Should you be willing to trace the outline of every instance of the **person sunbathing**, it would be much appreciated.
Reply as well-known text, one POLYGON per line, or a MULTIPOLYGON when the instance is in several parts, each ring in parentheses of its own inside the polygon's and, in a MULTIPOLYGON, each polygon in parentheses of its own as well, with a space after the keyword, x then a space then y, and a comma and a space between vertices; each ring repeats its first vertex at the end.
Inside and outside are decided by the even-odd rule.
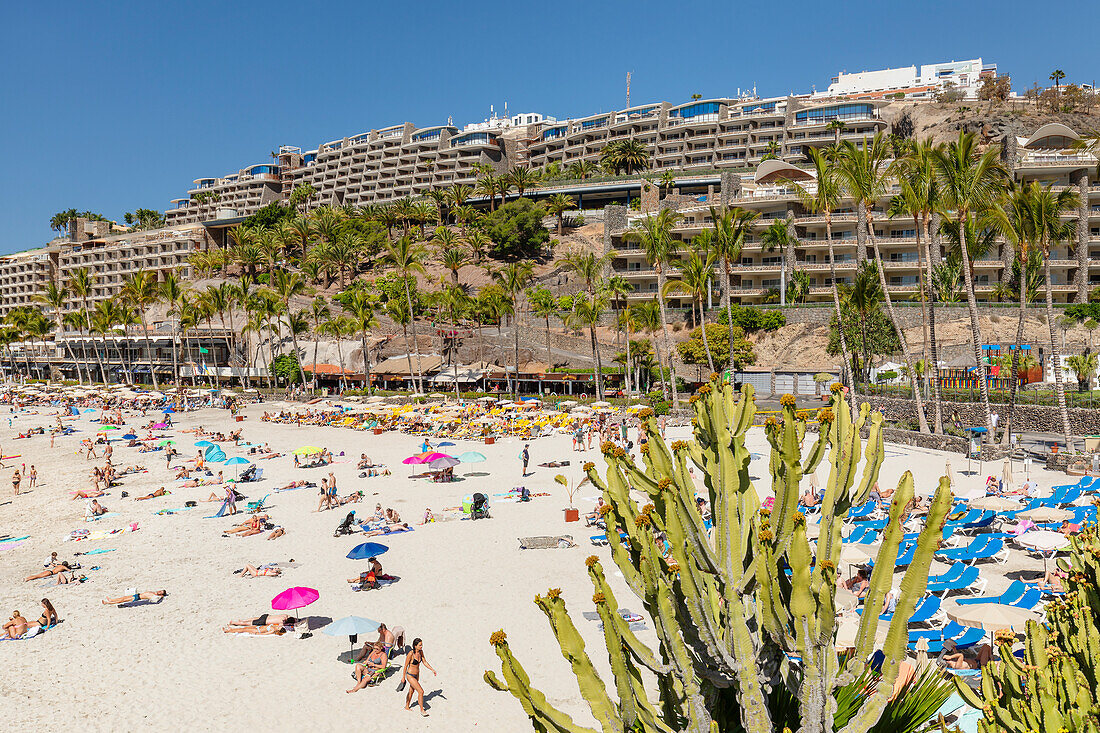
POLYGON ((358 590, 375 589, 379 588, 378 578, 373 571, 364 571, 356 578, 348 579, 347 582, 356 586, 351 590, 358 590))
POLYGON ((867 568, 860 567, 856 576, 847 581, 842 582, 841 585, 856 595, 857 598, 863 598, 869 590, 869 580, 867 576, 867 568))
POLYGON ((17 639, 23 636, 27 631, 29 624, 17 609, 5 624, 2 627, 5 637, 11 639, 17 639))
POLYGON ((357 684, 345 692, 352 693, 381 681, 377 673, 382 672, 388 668, 388 656, 381 642, 375 642, 372 646, 369 654, 360 662, 356 663, 353 672, 353 676, 357 684))
POLYGON ((308 487, 312 485, 311 482, 304 480, 295 480, 284 486, 275 488, 274 491, 278 492, 304 487, 308 487))
POLYGON ((282 569, 273 565, 264 565, 257 567, 250 564, 246 564, 245 568, 239 572, 242 577, 276 577, 281 575, 282 569))
POLYGON ((239 534, 242 536, 250 536, 261 533, 264 529, 265 523, 269 517, 265 514, 258 514, 253 516, 244 522, 226 530, 225 535, 234 534, 239 534))
POLYGON ((369 537, 387 535, 392 533, 405 531, 409 529, 407 523, 402 523, 392 527, 390 526, 386 526, 364 532, 364 535, 369 537))
POLYGON ((1049 571, 1048 569, 1042 581, 1029 582, 1028 585, 1033 585, 1039 590, 1050 593, 1064 593, 1065 589, 1063 584, 1066 574, 1059 571, 1049 571))
POLYGON ((600 513, 600 509, 604 504, 602 497, 598 497, 596 506, 594 511, 585 514, 586 526, 593 526, 601 518, 600 513))
POLYGON ((102 516, 107 514, 107 508, 100 504, 97 499, 93 499, 88 510, 92 516, 102 516))
POLYGON ((163 598, 168 595, 166 590, 162 590, 145 592, 140 592, 135 589, 127 591, 128 595, 118 598, 109 598, 102 601, 102 605, 119 605, 129 603, 135 603, 142 600, 155 600, 163 598))
POLYGON ((254 619, 247 619, 230 621, 223 629, 223 633, 244 633, 265 635, 286 633, 288 626, 291 631, 300 620, 292 616, 284 614, 278 615, 265 613, 254 619))
POLYGON ((155 491, 147 495, 139 497, 135 497, 135 500, 146 500, 150 499, 164 496, 170 494, 163 486, 155 491))
POLYGON ((359 491, 353 493, 346 497, 337 497, 336 500, 337 505, 343 505, 349 503, 358 503, 364 497, 363 492, 359 491))
MULTIPOLYGON (((390 508, 386 508, 386 519, 387 523, 392 524, 401 524, 401 520, 399 514, 394 510, 390 508)), ((363 493, 359 491, 360 495, 363 493)))
POLYGON ((1079 533, 1082 528, 1080 524, 1071 522, 1066 519, 1056 531, 1066 536, 1071 536, 1079 533))
POLYGON ((967 657, 962 651, 957 649, 954 640, 944 640, 943 645, 945 652, 941 659, 948 668, 960 670, 979 670, 992 659, 992 650, 989 644, 984 644, 979 647, 975 657, 967 657))
POLYGON ((808 508, 820 505, 821 501, 821 494, 812 490, 801 495, 799 502, 801 505, 808 508))
POLYGON ((85 490, 74 492, 72 499, 90 499, 104 496, 105 492, 101 490, 85 490))
POLYGON ((24 582, 50 577, 81 568, 79 564, 71 565, 64 561, 51 567, 38 572, 24 578, 24 582))

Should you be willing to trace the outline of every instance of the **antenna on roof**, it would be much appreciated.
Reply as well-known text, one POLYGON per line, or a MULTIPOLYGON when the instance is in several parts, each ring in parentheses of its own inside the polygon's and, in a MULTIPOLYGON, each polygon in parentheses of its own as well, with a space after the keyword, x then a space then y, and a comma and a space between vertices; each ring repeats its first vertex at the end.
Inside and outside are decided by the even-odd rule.
POLYGON ((626 108, 629 109, 630 107, 630 88, 632 72, 628 71, 626 75, 626 108))

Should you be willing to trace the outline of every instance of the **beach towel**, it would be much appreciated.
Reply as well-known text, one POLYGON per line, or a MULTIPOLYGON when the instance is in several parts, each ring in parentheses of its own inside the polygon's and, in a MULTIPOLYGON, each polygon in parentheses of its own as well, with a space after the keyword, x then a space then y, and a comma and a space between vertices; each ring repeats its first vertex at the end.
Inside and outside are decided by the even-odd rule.
POLYGON ((101 515, 86 517, 85 520, 89 522, 119 516, 119 512, 109 512, 101 515))
POLYGON ((2 552, 13 549, 25 543, 21 539, 20 541, 8 542, 0 543, 0 552, 2 552))
POLYGON ((543 536, 525 537, 517 538, 520 544, 520 549, 556 549, 574 547, 575 544, 571 535, 562 535, 558 536, 543 536))
POLYGON ((219 518, 225 515, 225 513, 228 507, 228 501, 223 501, 221 506, 218 512, 214 515, 208 516, 203 518, 219 518))
POLYGON ((86 556, 91 555, 95 555, 104 554, 115 550, 117 548, 98 548, 82 553, 78 553, 86 556))

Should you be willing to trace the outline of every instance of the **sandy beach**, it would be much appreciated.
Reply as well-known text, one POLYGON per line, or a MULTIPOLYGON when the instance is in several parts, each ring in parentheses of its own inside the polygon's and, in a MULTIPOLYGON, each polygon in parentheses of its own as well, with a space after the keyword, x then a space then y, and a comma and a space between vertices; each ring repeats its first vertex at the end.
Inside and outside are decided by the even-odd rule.
MULTIPOLYGON (((243 439, 286 453, 300 445, 324 446, 339 456, 332 468, 294 469, 292 456, 259 461, 265 480, 240 486, 250 501, 271 493, 269 514, 286 536, 222 537, 222 531, 245 517, 204 518, 218 511, 217 501, 165 516, 156 512, 206 498, 220 487, 179 488, 160 451, 141 455, 115 440, 115 466, 143 463, 150 471, 126 476, 100 500, 114 516, 85 524, 83 500, 71 500, 71 491, 91 488, 90 471, 103 460, 85 460, 78 444, 97 430, 89 413, 72 422, 79 432, 58 438, 51 450, 49 434, 13 441, 18 431, 54 424, 56 407, 38 407, 0 416, 0 444, 7 459, 1 473, 0 534, 29 538, 0 553, 0 608, 6 620, 16 608, 33 621, 43 597, 51 599, 63 623, 34 639, 0 642, 0 657, 9 671, 0 679, 5 718, 11 728, 34 725, 47 730, 140 730, 151 726, 196 730, 339 728, 360 724, 378 730, 519 731, 531 729, 519 703, 482 682, 484 669, 500 670, 488 636, 503 627, 513 651, 551 702, 584 723, 592 722, 548 625, 531 599, 551 587, 561 588, 596 666, 606 674, 608 666, 598 626, 580 615, 593 608, 583 558, 594 553, 606 560, 609 550, 588 543, 596 529, 563 521, 567 490, 553 482, 557 473, 579 481, 585 460, 603 463, 596 450, 572 453, 570 436, 558 434, 531 442, 531 475, 521 477, 522 440, 503 438, 494 445, 458 440, 452 451, 479 450, 487 462, 456 468, 461 481, 443 484, 408 477, 419 470, 400 461, 419 450, 421 438, 391 431, 380 435, 332 427, 299 427, 261 422, 259 416, 279 403, 245 406, 243 423, 232 423, 228 411, 209 409, 177 414, 170 435, 185 459, 195 456, 193 426, 222 431, 243 427, 243 439), (348 637, 328 637, 317 628, 350 614, 405 627, 408 638, 422 637, 426 657, 439 674, 421 670, 430 718, 403 709, 404 694, 395 692, 400 666, 381 685, 348 695, 352 667, 338 657, 349 650, 348 637), (353 593, 347 581, 367 565, 344 557, 363 535, 333 537, 333 531, 350 508, 369 514, 377 503, 397 510, 415 531, 378 539, 391 549, 378 559, 399 581, 377 590, 353 593), (257 636, 223 634, 225 622, 272 612, 270 599, 291 585, 318 589, 321 598, 299 614, 310 618, 313 635, 257 636), (472 492, 502 493, 518 485, 548 495, 527 503, 492 501, 491 520, 419 523, 427 506, 440 516, 472 492), (273 488, 303 477, 318 482, 332 469, 341 494, 363 490, 364 502, 317 513, 317 488, 274 493, 273 488), (78 558, 88 582, 57 586, 52 579, 23 582, 55 550, 62 560, 98 548, 112 551, 78 558), (101 605, 101 599, 122 595, 127 588, 170 592, 160 603, 121 608, 101 605), (572 534, 576 548, 520 551, 518 536, 572 534), (39 486, 12 497, 10 475, 23 464, 36 466, 39 486), (75 529, 123 529, 136 521, 139 530, 81 542, 62 541, 75 529), (355 460, 364 452, 393 471, 391 476, 359 478, 355 460), (234 569, 273 561, 285 568, 281 577, 242 578, 234 569), (143 502, 133 499, 163 486, 173 493, 143 502), (537 463, 570 459, 568 468, 538 468, 537 463)), ((880 484, 893 487, 904 470, 914 470, 918 493, 930 495, 949 458, 956 472, 967 469, 965 458, 888 444, 880 484)), ((1041 562, 1016 551, 1006 565, 982 565, 990 595, 1007 587, 1006 571, 1041 570, 1041 562)), ((757 489, 766 496, 767 444, 760 428, 750 432, 757 489)), ((1066 479, 1033 466, 1030 473, 1044 492, 1066 479)), ((612 576, 621 605, 641 610, 620 577, 612 576)), ((575 502, 582 514, 594 508, 595 489, 584 487, 575 502)), ((985 484, 974 463, 975 476, 955 475, 962 489, 985 484)), ((256 457, 223 443, 227 456, 256 457)), ((687 428, 669 429, 667 439, 687 437, 687 428)), ((144 424, 149 418, 127 417, 128 425, 144 424)), ((984 473, 1000 475, 1000 464, 985 467, 984 473)))

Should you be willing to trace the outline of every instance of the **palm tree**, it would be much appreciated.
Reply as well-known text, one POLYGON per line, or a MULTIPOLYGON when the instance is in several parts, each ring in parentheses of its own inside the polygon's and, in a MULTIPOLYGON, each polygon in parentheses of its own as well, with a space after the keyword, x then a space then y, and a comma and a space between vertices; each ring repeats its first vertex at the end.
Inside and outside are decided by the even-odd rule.
POLYGON ((544 319, 545 323, 547 356, 547 364, 552 366, 550 318, 557 313, 557 306, 555 298, 549 289, 544 287, 540 287, 527 293, 527 300, 531 307, 533 314, 544 319))
POLYGON ((1060 411, 1067 451, 1073 452, 1072 435, 1062 381, 1061 352, 1056 344, 1050 259, 1052 245, 1070 240, 1075 236, 1076 222, 1062 220, 1063 216, 1074 212, 1079 204, 1078 194, 1070 188, 1055 192, 1052 184, 1042 188, 1036 184, 1031 187, 1031 198, 1030 205, 1035 239, 1043 258, 1046 312, 1051 346, 1052 369, 1055 380, 1055 389, 1060 411))
MULTIPOLYGON (((499 177, 491 173, 485 173, 477 179, 475 190, 478 194, 489 197, 490 211, 495 211, 495 197, 500 188, 499 177)), ((503 195, 502 197, 502 205, 503 203, 503 195)))
POLYGON ((776 219, 760 234, 763 252, 779 251, 782 259, 781 273, 783 277, 780 288, 782 303, 786 305, 786 296, 787 284, 790 278, 788 270, 793 271, 793 262, 795 251, 798 240, 788 219, 776 219))
POLYGON ((826 130, 830 131, 834 133, 834 144, 831 152, 834 153, 839 152, 841 145, 840 137, 845 128, 845 123, 839 119, 832 119, 826 126, 826 130))
POLYGON ((699 311, 697 322, 701 331, 702 339, 711 373, 715 373, 715 365, 706 334, 703 303, 710 288, 710 282, 716 257, 714 253, 705 251, 692 253, 688 259, 681 264, 681 279, 667 282, 663 296, 672 291, 679 291, 684 292, 691 296, 693 315, 697 303, 699 311))
POLYGON ((367 339, 369 331, 378 326, 378 320, 375 314, 377 299, 374 294, 364 289, 353 290, 348 306, 350 321, 360 336, 362 353, 364 364, 364 388, 369 395, 371 387, 370 368, 370 356, 367 339))
MULTIPOLYGON (((627 297, 635 289, 623 275, 613 275, 605 280, 603 284, 603 289, 607 294, 610 300, 615 313, 615 322, 619 323, 619 316, 621 308, 621 303, 625 305, 627 297)), ((618 345, 620 331, 617 327, 616 332, 616 345, 618 345)))
MULTIPOLYGON (((719 210, 710 206, 710 215, 713 228, 710 243, 716 255, 721 259, 724 270, 724 278, 722 290, 723 304, 727 317, 732 344, 734 335, 734 324, 731 313, 731 266, 740 263, 743 246, 751 231, 753 223, 759 218, 760 213, 737 207, 719 210)), ((732 352, 729 367, 733 367, 732 352)))
MULTIPOLYGON (((309 332, 310 328, 309 318, 307 312, 302 310, 296 311, 288 311, 283 314, 283 323, 290 334, 294 343, 297 343, 297 337, 309 332)), ((301 366, 301 359, 295 346, 295 365, 297 368, 297 373, 301 378, 304 383, 304 375, 301 366)))
POLYGON ((1074 371, 1078 382, 1078 392, 1086 392, 1089 388, 1089 384, 1098 367, 1098 359, 1097 354, 1087 351, 1082 354, 1077 355, 1073 355, 1066 357, 1067 366, 1074 371))
POLYGON ((124 285, 121 292, 124 299, 136 309, 143 331, 146 350, 149 357, 150 373, 154 389, 159 389, 152 358, 153 351, 151 338, 149 332, 147 318, 148 310, 160 300, 161 292, 156 281, 156 275, 149 271, 138 271, 124 285))
POLYGON ((576 209, 576 203, 572 196, 561 193, 555 193, 548 197, 545 202, 547 213, 557 218, 557 236, 561 238, 563 231, 564 212, 576 209))
POLYGON ((74 271, 69 281, 69 288, 76 298, 81 301, 82 311, 82 320, 81 331, 88 333, 88 338, 91 342, 102 381, 107 384, 106 372, 91 330, 89 299, 93 293, 97 278, 95 274, 84 268, 80 268, 74 271))
POLYGON ((1033 182, 1028 186, 1013 186, 999 202, 998 206, 989 212, 989 219, 1014 250, 1015 262, 1019 270, 1019 310, 1015 342, 1010 361, 1012 379, 1010 401, 1004 436, 1002 442, 1008 445, 1014 420, 1016 400, 1021 377, 1019 362, 1028 298, 1028 264, 1034 243, 1034 224, 1032 216, 1032 201, 1031 190, 1039 184, 1033 182))
MULTIPOLYGON (((794 181, 790 182, 803 206, 810 212, 822 215, 824 219, 829 257, 831 288, 838 326, 839 341, 842 357, 842 369, 847 369, 851 359, 844 331, 843 316, 837 279, 836 260, 832 234, 832 213, 841 201, 841 184, 836 170, 826 156, 816 149, 811 148, 808 153, 814 168, 815 185, 808 187, 794 181)), ((856 377, 852 372, 849 387, 849 397, 853 411, 857 410, 856 399, 856 377)))
POLYGON ((583 180, 595 175, 598 171, 598 167, 593 161, 587 160, 573 162, 568 168, 568 174, 573 177, 578 179, 583 180))
MULTIPOLYGON (((663 351, 667 361, 673 408, 678 408, 678 392, 676 382, 676 375, 668 332, 666 307, 663 295, 665 289, 666 277, 665 268, 671 264, 678 241, 673 239, 672 231, 682 218, 681 214, 670 209, 664 209, 641 220, 639 228, 628 230, 624 236, 625 240, 639 243, 646 253, 647 260, 654 268, 658 277, 658 292, 662 294, 658 299, 663 343, 659 351, 663 351)), ((662 390, 665 397, 669 397, 669 389, 662 383, 662 390)))
MULTIPOLYGON (((578 328, 584 327, 589 330, 594 368, 594 374, 597 399, 603 400, 604 396, 602 373, 602 366, 595 329, 607 304, 607 294, 601 290, 595 293, 582 294, 578 293, 573 299, 573 308, 570 314, 571 325, 578 328)), ((518 381, 518 367, 517 369, 517 383, 518 381)))
MULTIPOLYGON (((181 306, 188 297, 188 287, 177 276, 174 272, 168 272, 160 285, 160 299, 169 305, 169 314, 174 313, 178 316, 182 310, 181 306)), ((173 380, 178 388, 180 381, 175 329, 172 338, 173 380)), ((241 282, 251 282, 251 277, 241 278, 241 282)), ((150 353, 150 369, 152 369, 152 357, 150 353)))
MULTIPOLYGON (((274 291, 281 299, 286 311, 290 313, 290 302, 292 298, 309 294, 309 288, 300 274, 283 269, 279 269, 274 273, 273 284, 274 291)), ((292 342, 296 361, 301 358, 296 333, 291 329, 292 342)))
POLYGON ((572 251, 559 261, 568 270, 576 273, 584 283, 586 291, 590 294, 594 293, 597 288, 597 284, 603 277, 607 266, 613 256, 611 253, 601 256, 589 251, 572 251))
MULTIPOLYGON (((518 318, 519 314, 519 297, 524 291, 531 278, 533 270, 533 262, 511 262, 493 273, 494 280, 503 290, 510 302, 513 316, 514 354, 515 379, 512 390, 513 400, 517 397, 518 388, 519 328, 518 318)), ((591 337, 595 339, 594 329, 591 337)))
POLYGON ((342 351, 342 338, 352 332, 353 327, 346 316, 333 316, 322 324, 322 332, 327 335, 335 339, 338 353, 339 366, 340 372, 340 386, 341 392, 347 388, 342 351))
POLYGON ((1055 69, 1048 78, 1056 83, 1056 98, 1060 100, 1060 81, 1065 78, 1065 73, 1060 69, 1055 69))
POLYGON ((527 189, 536 187, 541 181, 541 176, 535 171, 526 166, 518 166, 506 174, 508 180, 517 190, 519 196, 522 197, 527 189))
POLYGON ((479 361, 483 361, 480 345, 484 343, 482 336, 482 326, 487 325, 496 325, 498 330, 498 337, 501 341, 501 353, 504 349, 503 340, 501 334, 501 324, 510 307, 510 303, 499 285, 493 284, 479 289, 474 309, 478 331, 479 345, 479 361))
POLYGON ((867 262, 859 267, 851 287, 845 288, 845 301, 859 315, 861 339, 863 350, 863 371, 865 380, 869 382, 869 372, 872 358, 870 336, 868 325, 871 315, 879 309, 879 305, 883 300, 883 292, 878 275, 875 271, 878 267, 877 263, 867 262))
POLYGON ((939 204, 937 183, 932 164, 932 153, 935 147, 930 139, 913 143, 898 164, 898 181, 902 191, 891 201, 890 216, 908 214, 914 221, 920 271, 920 293, 926 350, 923 355, 926 365, 925 376, 931 379, 934 416, 933 433, 942 434, 942 410, 941 387, 938 374, 938 350, 936 338, 935 305, 935 291, 931 288, 933 263, 929 249, 931 242, 929 231, 931 220, 939 204))
MULTIPOLYGON (((110 298, 97 302, 92 314, 92 325, 94 330, 103 336, 105 345, 108 344, 106 337, 112 334, 124 319, 123 308, 122 304, 114 298, 110 298)), ((125 371, 125 361, 123 357, 120 343, 118 339, 112 338, 114 342, 118 356, 121 370, 125 371)), ((110 358, 109 350, 105 357, 110 358)), ((131 379, 127 378, 127 383, 131 383, 131 379)))
MULTIPOLYGON (((660 307, 657 298, 649 301, 632 305, 630 311, 632 321, 631 325, 636 330, 645 333, 652 338, 662 326, 660 307)), ((635 353, 630 359, 635 362, 636 369, 641 369, 643 355, 635 353)), ((658 352, 658 369, 661 365, 658 352)), ((649 386, 649 380, 647 380, 647 389, 649 386)))
POLYGON ((977 367, 986 425, 992 436, 993 432, 986 369, 981 355, 982 338, 978 320, 978 312, 971 274, 968 248, 965 239, 966 225, 972 213, 986 211, 994 205, 1005 186, 1007 172, 998 160, 998 151, 993 147, 980 153, 974 133, 961 132, 958 139, 934 151, 932 159, 943 205, 954 214, 961 238, 959 250, 962 258, 962 269, 971 324, 971 342, 977 367))
MULTIPOLYGON (((889 316, 897 332, 907 373, 914 376, 914 360, 904 330, 894 307, 885 275, 885 262, 882 257, 878 240, 874 232, 874 209, 879 199, 884 196, 889 187, 888 178, 892 171, 889 162, 891 152, 883 134, 879 131, 870 142, 865 139, 860 147, 849 141, 843 145, 839 159, 839 173, 849 194, 856 200, 866 234, 870 239, 879 265, 877 269, 889 316)), ((914 397, 920 433, 930 433, 920 388, 914 388, 914 397)))
MULTIPOLYGON (((56 282, 51 279, 41 292, 35 295, 34 300, 52 309, 58 339, 62 338, 63 322, 63 311, 68 298, 66 291, 56 282)), ((84 382, 81 362, 77 361, 73 354, 69 340, 65 338, 64 343, 65 352, 69 360, 75 363, 79 382, 82 386, 84 382)))
POLYGON ((316 387, 316 374, 319 340, 319 336, 322 332, 323 323, 327 321, 331 316, 331 311, 327 302, 323 296, 316 296, 310 304, 309 314, 313 325, 314 340, 313 361, 313 368, 311 372, 311 379, 316 387))
POLYGON ((402 328, 406 349, 406 355, 409 372, 409 377, 411 381, 414 371, 409 343, 408 327, 412 319, 408 310, 396 300, 390 300, 386 302, 384 310, 387 317, 402 328))
POLYGON ((407 309, 408 309, 414 349, 417 357, 416 373, 417 377, 417 392, 424 393, 424 387, 420 353, 417 338, 415 316, 409 281, 418 273, 424 273, 423 262, 427 255, 426 249, 420 244, 408 237, 400 237, 395 241, 387 244, 384 257, 388 263, 395 268, 404 281, 407 309))

